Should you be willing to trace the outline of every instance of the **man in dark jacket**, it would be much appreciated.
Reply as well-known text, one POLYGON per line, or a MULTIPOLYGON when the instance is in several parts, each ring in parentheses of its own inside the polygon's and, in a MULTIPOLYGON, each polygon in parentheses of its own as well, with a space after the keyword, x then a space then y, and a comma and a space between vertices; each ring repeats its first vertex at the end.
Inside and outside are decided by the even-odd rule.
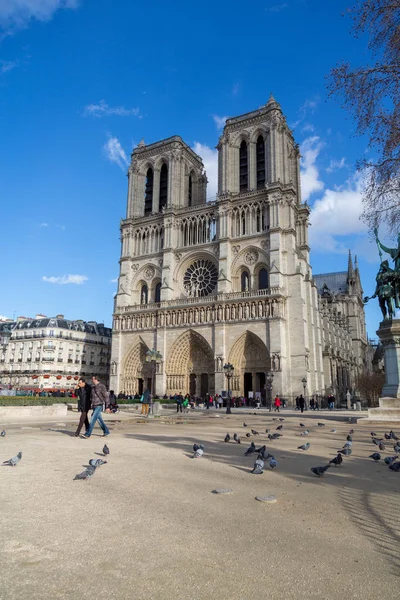
POLYGON ((99 421, 100 426, 103 431, 103 437, 108 436, 110 432, 103 420, 101 415, 104 405, 107 413, 110 413, 109 402, 109 396, 105 386, 94 376, 92 378, 93 385, 91 391, 91 403, 93 411, 92 418, 88 429, 83 437, 88 438, 90 437, 94 428, 96 421, 99 421))
POLYGON ((78 382, 78 411, 81 412, 81 415, 77 430, 74 437, 78 437, 82 428, 83 424, 85 424, 85 432, 87 432, 89 428, 88 412, 91 406, 91 389, 90 385, 86 383, 85 379, 81 377, 78 382))

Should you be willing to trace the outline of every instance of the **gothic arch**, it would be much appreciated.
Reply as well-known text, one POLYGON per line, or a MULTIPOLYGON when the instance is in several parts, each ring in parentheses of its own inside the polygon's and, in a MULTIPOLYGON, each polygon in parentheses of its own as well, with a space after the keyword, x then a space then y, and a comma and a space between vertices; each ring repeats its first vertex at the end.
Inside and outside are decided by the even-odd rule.
POLYGON ((271 368, 271 362, 269 350, 261 339, 257 335, 247 330, 233 345, 229 354, 229 361, 234 367, 234 374, 232 378, 232 391, 236 394, 244 395, 246 392, 246 377, 251 380, 252 384, 250 388, 253 391, 264 391, 264 387, 266 374, 271 368))
POLYGON ((139 174, 145 176, 149 168, 153 169, 154 172, 154 163, 152 160, 148 159, 143 162, 139 164, 139 174))
POLYGON ((137 394, 139 391, 139 380, 141 379, 146 382, 151 376, 151 365, 145 361, 145 357, 146 353, 149 349, 141 338, 138 343, 129 350, 123 362, 121 378, 121 391, 130 394, 137 394))
POLYGON ((192 330, 188 330, 179 337, 173 345, 169 354, 166 364, 167 388, 167 394, 174 394, 180 392, 184 394, 191 392, 198 396, 202 395, 201 382, 206 374, 208 381, 208 393, 214 393, 214 354, 210 346, 203 336, 192 330), (195 389, 193 389, 193 381, 195 381, 195 389))

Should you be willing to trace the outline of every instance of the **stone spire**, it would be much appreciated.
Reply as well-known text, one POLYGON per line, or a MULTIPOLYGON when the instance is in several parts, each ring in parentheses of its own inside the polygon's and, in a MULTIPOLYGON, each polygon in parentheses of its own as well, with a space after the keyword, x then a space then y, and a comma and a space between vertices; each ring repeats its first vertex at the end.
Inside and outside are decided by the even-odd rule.
POLYGON ((266 106, 267 109, 273 109, 281 111, 281 107, 279 103, 277 102, 273 96, 272 92, 268 101, 265 106, 266 106))
POLYGON ((351 251, 349 248, 348 261, 348 280, 353 279, 354 275, 352 259, 351 255, 351 251))

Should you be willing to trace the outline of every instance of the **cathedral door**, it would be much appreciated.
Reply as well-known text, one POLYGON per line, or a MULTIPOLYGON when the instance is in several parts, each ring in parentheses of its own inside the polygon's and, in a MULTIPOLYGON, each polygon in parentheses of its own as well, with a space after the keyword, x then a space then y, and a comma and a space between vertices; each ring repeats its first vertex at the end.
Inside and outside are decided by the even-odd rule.
POLYGON ((189 392, 191 396, 194 395, 192 396, 196 395, 196 374, 191 373, 190 376, 189 392))
POLYGON ((209 390, 208 378, 208 374, 206 373, 202 373, 201 376, 201 390, 200 394, 202 398, 206 398, 205 397, 209 390))
POLYGON ((244 374, 244 395, 247 399, 248 397, 248 393, 249 391, 253 391, 252 388, 252 373, 246 372, 244 374))
POLYGON ((139 378, 138 381, 138 394, 141 396, 143 393, 143 389, 144 385, 143 385, 144 383, 142 378, 139 378))

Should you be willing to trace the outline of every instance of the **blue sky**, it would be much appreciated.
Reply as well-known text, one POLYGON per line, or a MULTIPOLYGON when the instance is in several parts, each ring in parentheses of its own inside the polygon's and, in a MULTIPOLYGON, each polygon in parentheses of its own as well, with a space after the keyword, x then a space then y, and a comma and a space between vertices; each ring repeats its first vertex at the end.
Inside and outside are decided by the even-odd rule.
MULTIPOLYGON (((360 221, 360 184, 354 162, 366 152, 368 140, 354 136, 354 123, 337 101, 326 98, 325 77, 338 60, 345 59, 357 64, 366 59, 367 41, 350 36, 351 20, 340 15, 354 0, 268 0, 241 2, 234 0, 204 1, 201 6, 183 0, 143 2, 115 0, 0 0, 0 120, 1 280, 0 313, 3 317, 64 314, 67 318, 103 321, 110 326, 120 253, 119 220, 125 216, 127 188, 126 167, 131 150, 143 137, 147 144, 177 133, 203 157, 209 180, 208 197, 216 196, 216 146, 224 117, 242 114, 266 103, 271 92, 280 103, 302 151, 302 194, 312 207, 310 234, 313 273, 346 270, 348 248, 358 257, 365 294, 372 295, 378 263, 377 247, 369 241, 365 226, 360 221)), ((381 316, 375 300, 367 307, 367 330, 373 338, 381 316)))

